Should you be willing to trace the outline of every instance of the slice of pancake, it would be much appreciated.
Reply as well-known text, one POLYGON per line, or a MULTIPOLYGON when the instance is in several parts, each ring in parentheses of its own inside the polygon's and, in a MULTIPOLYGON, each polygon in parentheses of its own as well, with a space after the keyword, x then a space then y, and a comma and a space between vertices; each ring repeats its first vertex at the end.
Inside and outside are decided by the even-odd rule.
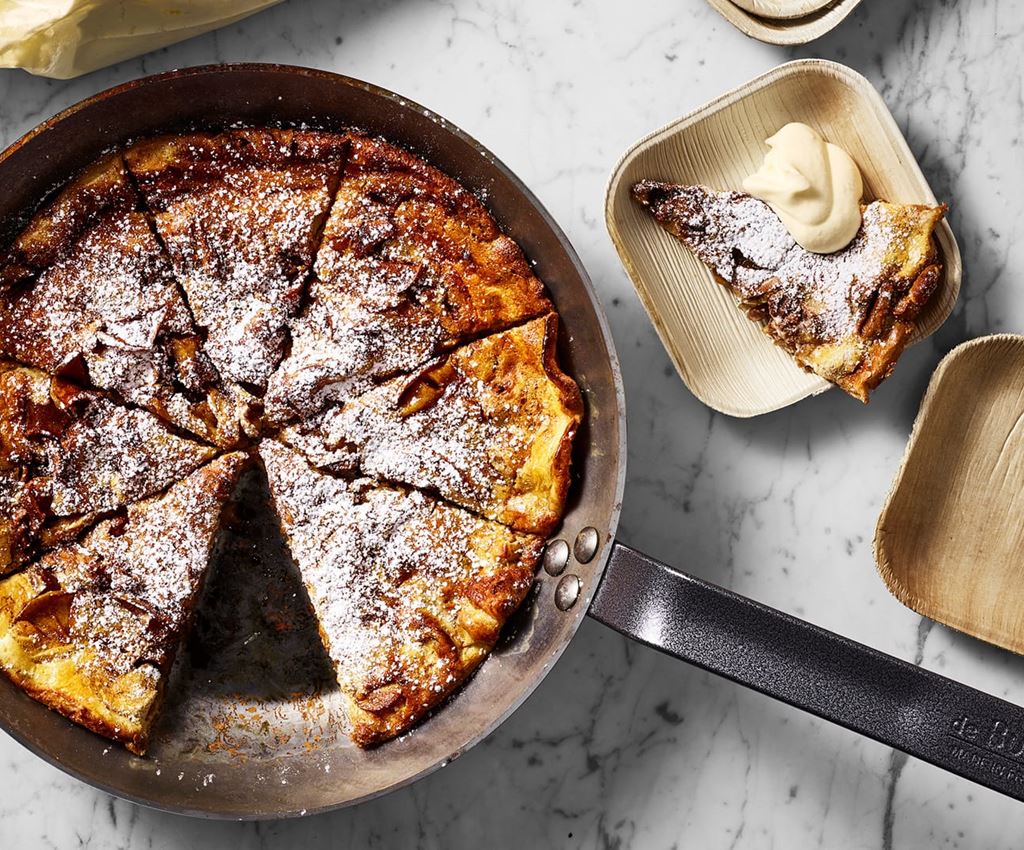
POLYGON ((212 458, 216 449, 173 433, 157 417, 143 410, 122 408, 100 394, 83 389, 34 369, 0 362, 0 574, 17 569, 46 548, 69 539, 102 514, 158 492, 212 458))
POLYGON ((267 417, 278 424, 298 415, 314 413, 330 401, 351 397, 383 378, 411 370, 457 344, 549 312, 552 307, 517 244, 503 234, 480 201, 451 178, 411 154, 384 141, 353 134, 351 150, 319 251, 305 309, 292 323, 291 353, 271 379, 266 400, 267 417))
POLYGON ((125 159, 151 212, 185 291, 197 326, 206 333, 206 351, 224 379, 261 389, 283 355, 287 318, 296 312, 345 157, 348 143, 343 136, 325 133, 268 129, 243 129, 214 135, 201 133, 158 137, 140 142, 126 150, 125 159))
POLYGON ((557 365, 558 319, 554 313, 471 343, 410 375, 391 380, 340 406, 332 407, 309 422, 284 429, 280 439, 301 450, 315 465, 336 470, 358 470, 361 474, 437 492, 447 500, 520 531, 549 535, 561 518, 568 489, 572 442, 582 416, 582 402, 578 387, 557 365))
POLYGON ((187 632, 220 524, 222 509, 247 458, 236 452, 218 458, 170 488, 166 493, 129 506, 123 514, 101 522, 78 542, 55 549, 23 571, 0 581, 0 663, 5 673, 29 695, 81 725, 123 744, 138 755, 145 751, 177 649, 187 632))
POLYGON ((774 211, 763 201, 741 192, 716 192, 704 187, 642 181, 633 187, 633 196, 665 229, 684 243, 738 299, 738 306, 805 369, 814 372, 866 404, 869 395, 891 372, 915 329, 917 320, 942 281, 943 267, 933 239, 934 229, 946 212, 946 206, 905 205, 876 201, 862 207, 863 226, 848 247, 830 254, 813 254, 797 244, 774 211))
POLYGON ((52 203, 35 216, 0 261, 0 310, 6 329, 0 337, 0 355, 116 393, 124 401, 145 408, 179 426, 220 445, 231 445, 239 439, 239 419, 246 419, 239 397, 220 387, 218 377, 204 356, 186 304, 173 278, 171 266, 144 213, 137 211, 138 198, 118 153, 101 160, 64 188, 52 203))
POLYGON ((371 746, 403 734, 457 689, 490 653, 505 622, 526 597, 544 543, 540 536, 521 534, 415 491, 327 475, 312 468, 298 453, 271 439, 259 446, 281 525, 317 616, 324 645, 337 669, 338 681, 347 700, 352 739, 360 746, 371 746))

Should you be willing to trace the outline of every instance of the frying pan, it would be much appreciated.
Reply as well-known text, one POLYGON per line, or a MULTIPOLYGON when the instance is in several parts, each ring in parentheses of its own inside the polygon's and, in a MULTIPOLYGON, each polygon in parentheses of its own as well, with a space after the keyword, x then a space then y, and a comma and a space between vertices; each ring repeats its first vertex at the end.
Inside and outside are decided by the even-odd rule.
POLYGON ((67 110, 26 135, 0 156, 0 220, 8 236, 48 192, 109 147, 152 132, 234 124, 303 124, 327 128, 355 125, 405 145, 456 177, 483 198, 499 222, 534 262, 563 318, 562 362, 583 388, 587 414, 578 439, 574 485, 563 525, 546 550, 533 595, 508 638, 450 703, 406 737, 364 753, 335 729, 331 692, 311 696, 322 735, 314 747, 289 744, 308 735, 309 711, 297 718, 281 700, 264 708, 281 733, 277 746, 249 745, 240 733, 229 747, 203 745, 215 727, 207 703, 222 711, 260 677, 257 669, 246 679, 241 645, 259 637, 258 624, 241 625, 253 633, 226 653, 235 672, 230 686, 204 692, 202 701, 189 695, 194 682, 184 681, 184 704, 162 726, 149 756, 141 760, 40 706, 0 676, 0 726, 30 749, 66 772, 115 795, 161 809, 211 817, 268 818, 318 812, 364 801, 413 781, 457 757, 493 730, 524 701, 551 668, 587 613, 625 635, 1018 799, 1024 799, 1024 711, 1013 705, 811 625, 670 568, 615 540, 625 476, 625 408, 620 371, 606 320, 584 269, 563 233, 529 190, 485 148, 429 110, 370 84, 321 71, 271 64, 197 67, 153 76, 106 91, 67 110))

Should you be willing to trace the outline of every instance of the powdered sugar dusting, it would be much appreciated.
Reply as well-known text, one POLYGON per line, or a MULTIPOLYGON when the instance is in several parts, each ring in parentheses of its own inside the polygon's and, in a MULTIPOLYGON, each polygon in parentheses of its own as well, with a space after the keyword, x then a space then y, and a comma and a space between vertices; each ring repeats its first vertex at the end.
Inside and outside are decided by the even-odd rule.
POLYGON ((294 406, 309 414, 329 403, 367 390, 376 381, 416 367, 434 355, 445 335, 436 309, 428 306, 427 300, 443 301, 444 291, 428 283, 423 270, 413 265, 354 259, 328 281, 316 280, 310 286, 310 306, 303 316, 293 322, 291 354, 271 378, 267 399, 268 415, 281 416, 294 406), (411 301, 416 286, 419 311, 402 306, 411 301))
MULTIPOLYGON (((0 343, 0 353, 50 372, 75 369, 77 361, 92 386, 115 393, 124 401, 162 414, 177 425, 205 437, 214 437, 213 430, 195 411, 208 387, 195 384, 188 386, 169 350, 178 338, 191 338, 194 334, 188 309, 174 281, 170 263, 142 214, 118 211, 96 222, 66 254, 28 286, 3 291, 0 303, 10 321, 0 343)), ((214 383, 211 375, 204 383, 214 383)))
POLYGON ((416 368, 432 356, 476 335, 503 328, 548 311, 551 307, 517 245, 502 233, 477 199, 448 177, 410 154, 379 139, 352 136, 352 150, 317 255, 307 310, 291 323, 293 342, 291 353, 271 379, 267 397, 267 414, 278 423, 295 414, 312 414, 327 404, 363 391, 375 382, 416 368))
POLYGON ((186 476, 215 453, 213 448, 179 437, 168 431, 156 417, 142 410, 121 408, 103 398, 94 398, 83 416, 67 427, 58 444, 52 446, 52 510, 57 516, 106 511, 153 494, 186 476))
POLYGON ((313 262, 317 224, 327 213, 339 164, 337 150, 320 161, 308 159, 285 143, 275 144, 271 131, 213 137, 197 136, 194 141, 171 148, 176 160, 151 169, 129 150, 128 161, 139 183, 190 303, 196 323, 207 333, 206 351, 224 377, 262 387, 281 357, 287 317, 297 310, 306 273, 313 262))
POLYGON ((112 215, 89 230, 69 254, 41 275, 29 288, 5 292, 3 305, 10 321, 2 345, 3 354, 53 372, 79 355, 90 355, 101 348, 114 347, 149 358, 158 338, 165 334, 186 334, 190 329, 188 314, 171 277, 171 270, 143 215, 129 212, 112 215))
MULTIPOLYGON (((571 433, 572 420, 543 365, 546 319, 475 341, 409 377, 396 378, 318 416, 282 431, 282 440, 300 449, 315 465, 336 470, 345 470, 439 492, 443 497, 484 516, 535 531, 531 523, 547 518, 523 514, 522 499, 540 506, 551 493, 548 480, 519 479, 533 451, 557 451, 563 433, 571 433)), ((549 469, 555 458, 543 457, 549 469)), ((553 513, 561 505, 549 504, 553 513)))
POLYGON ((0 478, 6 479, 3 492, 6 551, 0 561, 16 564, 38 550, 44 526, 63 517, 95 515, 156 493, 188 474, 213 456, 216 450, 171 433, 158 418, 142 410, 121 408, 98 393, 83 390, 33 369, 7 366, 0 374, 0 408, 5 414, 0 426, 0 478))
POLYGON ((96 550, 108 564, 116 565, 110 586, 116 591, 140 593, 141 597, 165 613, 180 614, 200 578, 205 572, 216 534, 220 526, 221 511, 247 458, 242 453, 231 453, 220 457, 185 478, 161 496, 129 506, 124 527, 119 529, 116 518, 101 526, 81 544, 87 548, 92 540, 96 550), (166 534, 167 529, 175 529, 175 535, 166 534))

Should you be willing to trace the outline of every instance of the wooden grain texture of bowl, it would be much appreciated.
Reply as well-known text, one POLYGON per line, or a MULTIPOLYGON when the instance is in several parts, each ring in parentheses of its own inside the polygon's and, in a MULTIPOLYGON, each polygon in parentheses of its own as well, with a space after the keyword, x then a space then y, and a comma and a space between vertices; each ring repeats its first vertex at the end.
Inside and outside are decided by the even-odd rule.
POLYGON ((944 358, 932 378, 918 414, 905 455, 879 519, 874 540, 877 568, 890 591, 904 604, 923 615, 955 629, 1018 653, 1024 653, 1024 336, 1004 334, 975 339, 957 347, 944 358))
POLYGON ((779 45, 804 44, 827 34, 849 16, 862 0, 832 0, 819 9, 808 14, 793 18, 770 18, 757 15, 741 8, 730 0, 708 0, 709 4, 728 21, 746 35, 764 42, 779 45))

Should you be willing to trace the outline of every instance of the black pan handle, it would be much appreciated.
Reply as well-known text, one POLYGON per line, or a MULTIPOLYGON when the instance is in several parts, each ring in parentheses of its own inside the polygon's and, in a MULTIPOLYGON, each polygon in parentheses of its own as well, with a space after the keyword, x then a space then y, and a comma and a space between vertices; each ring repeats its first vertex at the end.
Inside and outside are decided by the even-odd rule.
POLYGON ((1024 709, 675 570, 623 544, 616 542, 589 613, 597 620, 645 644, 857 732, 1024 802, 1024 709))

